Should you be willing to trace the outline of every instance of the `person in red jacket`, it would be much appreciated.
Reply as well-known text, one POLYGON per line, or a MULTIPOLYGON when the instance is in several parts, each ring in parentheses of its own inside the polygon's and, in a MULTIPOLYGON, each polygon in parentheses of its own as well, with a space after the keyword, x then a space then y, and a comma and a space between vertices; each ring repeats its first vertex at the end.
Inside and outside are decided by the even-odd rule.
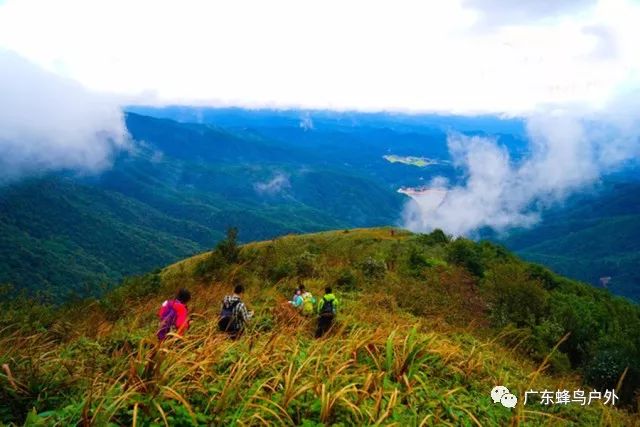
POLYGON ((163 341, 171 330, 175 328, 178 335, 182 336, 189 327, 188 309, 186 305, 191 300, 191 295, 189 291, 183 288, 178 291, 175 299, 164 301, 158 312, 158 316, 160 320, 160 327, 156 335, 160 341, 163 341))

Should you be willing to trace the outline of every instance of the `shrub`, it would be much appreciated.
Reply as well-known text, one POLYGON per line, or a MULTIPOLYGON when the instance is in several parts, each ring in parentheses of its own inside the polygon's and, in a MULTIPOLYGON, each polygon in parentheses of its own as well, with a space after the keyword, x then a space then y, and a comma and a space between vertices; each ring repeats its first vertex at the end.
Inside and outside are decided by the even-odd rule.
POLYGON ((372 257, 368 257, 360 264, 360 268, 366 278, 371 279, 379 279, 384 277, 386 273, 386 265, 383 260, 378 260, 372 257))
POLYGON ((558 287, 559 283, 555 275, 550 271, 546 268, 540 265, 536 264, 530 263, 527 267, 528 274, 532 279, 540 282, 546 290, 550 290, 554 289, 558 287))
POLYGON ((227 228, 227 233, 226 238, 220 241, 217 245, 215 251, 219 253, 222 257, 228 264, 237 263, 239 259, 240 254, 240 250, 237 241, 238 229, 234 227, 227 228))
POLYGON ((610 389, 615 387, 625 369, 629 364, 628 358, 623 350, 619 348, 605 348, 597 351, 593 358, 585 365, 585 381, 589 384, 599 389, 606 388, 610 389))
POLYGON ((444 233, 441 229, 434 229, 431 233, 427 234, 421 234, 416 238, 420 243, 425 245, 430 246, 441 244, 446 244, 450 242, 451 238, 444 233))
POLYGON ((267 274, 268 278, 274 281, 279 281, 287 277, 290 277, 294 275, 295 267, 291 261, 287 259, 281 259, 267 269, 267 274))
POLYGON ((115 321, 124 315, 130 308, 132 303, 146 297, 151 294, 158 292, 161 288, 161 278, 159 274, 155 273, 139 276, 134 276, 125 278, 121 286, 117 287, 100 300, 100 305, 108 320, 115 321))
POLYGON ((530 279, 523 265, 511 263, 496 265, 487 275, 482 286, 494 321, 499 327, 511 323, 519 327, 526 326, 532 326, 537 325, 547 311, 548 305, 547 301, 548 295, 539 283, 530 279))
POLYGON ((219 242, 211 253, 195 267, 195 273, 198 277, 210 279, 214 278, 219 271, 226 265, 237 263, 240 259, 240 249, 237 243, 237 236, 238 232, 237 228, 232 227, 227 230, 227 237, 219 242))
POLYGON ((474 243, 468 239, 458 238, 447 246, 446 255, 446 261, 463 267, 475 276, 482 277, 484 273, 484 267, 481 256, 474 243))
POLYGON ((339 271, 335 280, 336 287, 343 291, 352 291, 357 289, 357 278, 353 271, 349 268, 344 268, 339 271))
POLYGON ((217 272, 223 268, 226 264, 225 260, 221 254, 217 251, 213 251, 201 261, 196 265, 194 272, 196 276, 203 278, 211 278, 215 277, 217 272))
POLYGON ((423 269, 431 266, 430 262, 427 259, 417 248, 413 247, 409 251, 408 264, 409 268, 413 273, 419 272, 423 269))
MULTIPOLYGON (((565 331, 562 325, 550 319, 546 319, 539 324, 535 326, 531 329, 532 335, 528 341, 529 354, 535 361, 542 361, 548 356, 554 347, 565 335, 565 331)), ((571 363, 566 353, 557 349, 550 356, 548 362, 552 371, 556 373, 567 373, 571 368, 571 363)))
POLYGON ((304 277, 309 277, 313 275, 315 271, 316 260, 317 256, 313 254, 308 251, 305 251, 296 258, 295 263, 295 267, 297 275, 304 277))

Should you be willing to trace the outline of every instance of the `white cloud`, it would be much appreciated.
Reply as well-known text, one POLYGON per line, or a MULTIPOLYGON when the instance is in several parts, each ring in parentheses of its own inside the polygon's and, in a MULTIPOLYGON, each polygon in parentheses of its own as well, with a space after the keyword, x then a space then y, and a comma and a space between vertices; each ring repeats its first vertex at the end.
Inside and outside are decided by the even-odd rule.
POLYGON ((273 178, 265 182, 259 182, 254 184, 254 188, 259 194, 268 195, 272 196, 281 193, 287 189, 291 187, 290 181, 288 176, 283 173, 277 173, 273 178))
POLYGON ((24 175, 44 172, 57 169, 69 169, 85 172, 95 172, 109 166, 113 152, 127 145, 126 131, 121 110, 117 102, 112 98, 90 92, 74 82, 44 71, 15 54, 0 50, 0 183, 19 178, 24 175))
POLYGON ((306 131, 313 130, 314 126, 313 127, 313 122, 309 113, 307 113, 301 118, 298 126, 306 131))
POLYGON ((640 62, 635 45, 640 36, 638 7, 627 1, 615 0, 563 2, 539 1, 517 2, 517 8, 492 0, 429 2, 418 0, 393 1, 283 0, 238 0, 231 2, 200 0, 170 1, 8 0, 0 6, 0 45, 13 49, 49 69, 72 78, 93 89, 148 98, 152 93, 156 102, 254 106, 281 106, 462 112, 489 112, 519 114, 549 103, 603 103, 620 83, 637 77, 640 62), (495 22, 492 32, 476 33, 474 28, 489 15, 495 22))
POLYGON ((508 25, 526 24, 546 19, 556 19, 560 16, 584 12, 596 4, 597 0, 523 0, 515 1, 493 0, 462 0, 462 4, 478 12, 479 18, 476 25, 484 28, 491 27, 498 27, 508 25))
POLYGON ((416 231, 426 231, 438 228, 457 235, 468 234, 486 226, 501 232, 515 226, 530 226, 538 221, 541 210, 563 200, 571 193, 594 184, 605 174, 616 170, 627 162, 640 159, 640 126, 637 121, 640 111, 637 94, 633 94, 606 107, 604 111, 582 113, 562 111, 531 116, 527 121, 530 154, 519 162, 514 162, 499 141, 481 137, 471 137, 457 134, 448 136, 448 144, 455 166, 465 173, 464 183, 451 186, 440 181, 438 187, 448 190, 444 199, 435 207, 430 196, 417 197, 406 206, 404 213, 405 226, 416 231))

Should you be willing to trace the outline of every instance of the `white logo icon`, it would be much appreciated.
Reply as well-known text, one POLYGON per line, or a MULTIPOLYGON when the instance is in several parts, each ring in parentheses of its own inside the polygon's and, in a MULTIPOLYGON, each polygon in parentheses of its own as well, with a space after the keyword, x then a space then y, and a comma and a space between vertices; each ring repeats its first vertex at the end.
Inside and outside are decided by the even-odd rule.
POLYGON ((517 403, 517 397, 509 392, 508 388, 503 386, 497 386, 492 389, 491 394, 492 399, 495 404, 499 402, 505 407, 510 408, 514 408, 517 403))

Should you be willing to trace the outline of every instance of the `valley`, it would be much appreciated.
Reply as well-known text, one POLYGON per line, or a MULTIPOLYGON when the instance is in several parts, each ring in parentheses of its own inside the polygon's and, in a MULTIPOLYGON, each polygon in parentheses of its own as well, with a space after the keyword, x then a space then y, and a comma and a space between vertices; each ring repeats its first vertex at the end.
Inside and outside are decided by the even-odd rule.
MULTIPOLYGON (((241 241, 270 238, 285 234, 364 226, 402 225, 406 203, 414 203, 425 212, 438 208, 445 193, 425 187, 435 177, 445 177, 453 186, 465 177, 448 162, 447 133, 452 125, 473 135, 495 134, 516 161, 523 153, 524 142, 518 121, 482 118, 387 116, 379 114, 313 112, 314 129, 299 127, 301 112, 171 108, 155 109, 137 107, 127 114, 127 127, 134 143, 134 150, 117 155, 113 167, 97 175, 81 176, 63 172, 45 175, 0 188, 0 281, 44 298, 64 299, 68 295, 98 295, 128 275, 140 273, 212 247, 230 225, 239 228, 241 241), (432 159, 427 167, 417 167, 411 162, 391 162, 387 159, 432 159)), ((611 276, 610 291, 638 300, 640 279, 634 272, 639 250, 633 243, 620 244, 638 222, 632 216, 638 189, 628 174, 605 180, 603 186, 590 197, 575 197, 544 215, 541 223, 528 230, 515 229, 502 236, 483 229, 478 235, 500 242, 528 259, 548 265, 556 271, 598 286, 600 277, 611 276), (598 241, 606 253, 587 243, 598 241), (617 227, 618 234, 605 231, 609 225, 617 227), (594 211, 585 219, 585 210, 594 211), (558 239, 571 239, 562 245, 558 239)))

